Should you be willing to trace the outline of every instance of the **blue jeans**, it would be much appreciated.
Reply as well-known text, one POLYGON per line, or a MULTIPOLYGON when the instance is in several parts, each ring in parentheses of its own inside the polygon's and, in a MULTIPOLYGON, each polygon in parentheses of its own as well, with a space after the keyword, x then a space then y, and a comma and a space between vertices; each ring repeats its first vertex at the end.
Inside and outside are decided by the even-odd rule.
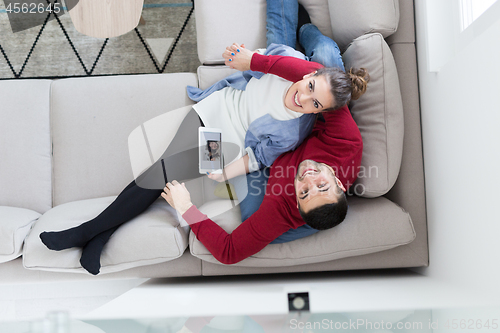
MULTIPOLYGON (((296 48, 296 33, 298 22, 298 0, 267 0, 267 11, 266 28, 267 46, 273 43, 287 45, 293 48, 296 48)), ((321 33, 317 27, 311 24, 304 24, 299 31, 299 44, 303 47, 308 60, 319 63, 326 67, 338 67, 345 71, 339 47, 336 42, 321 33)))
POLYGON ((296 48, 296 33, 298 22, 298 0, 267 0, 266 29, 267 46, 273 43, 287 45, 293 48, 296 48))
POLYGON ((308 60, 319 63, 326 67, 337 67, 345 71, 345 70, 340 50, 336 42, 321 33, 317 27, 312 24, 304 24, 299 31, 299 41, 304 50, 308 60))

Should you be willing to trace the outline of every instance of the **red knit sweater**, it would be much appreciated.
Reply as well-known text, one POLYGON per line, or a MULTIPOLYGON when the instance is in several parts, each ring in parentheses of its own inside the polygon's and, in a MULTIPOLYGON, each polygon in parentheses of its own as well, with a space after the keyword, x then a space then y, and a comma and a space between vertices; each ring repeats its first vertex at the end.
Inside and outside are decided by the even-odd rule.
MULTIPOLYGON (((272 241, 291 228, 297 228, 305 223, 299 214, 294 187, 294 178, 299 165, 303 160, 308 159, 329 165, 336 171, 336 175, 347 189, 352 185, 356 178, 362 155, 362 139, 359 130, 352 117, 348 108, 345 106, 335 111, 323 113, 326 122, 317 122, 310 136, 294 151, 286 153, 277 158, 271 168, 265 196, 259 210, 229 234, 202 213, 194 205, 182 215, 197 237, 214 256, 220 262, 226 264, 236 263, 260 251, 272 241)), ((288 80, 296 82, 306 75, 323 66, 318 64, 290 57, 276 56, 264 56, 256 54, 252 57, 251 70, 278 75, 288 80)))

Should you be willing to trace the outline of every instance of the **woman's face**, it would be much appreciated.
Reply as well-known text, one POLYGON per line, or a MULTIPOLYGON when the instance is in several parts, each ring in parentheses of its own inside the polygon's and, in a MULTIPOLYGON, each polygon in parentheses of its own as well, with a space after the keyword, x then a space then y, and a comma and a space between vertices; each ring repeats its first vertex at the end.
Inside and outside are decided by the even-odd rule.
POLYGON ((292 111, 303 113, 317 113, 330 108, 334 107, 334 99, 331 93, 330 85, 324 75, 314 76, 314 72, 304 76, 303 80, 294 83, 288 90, 285 96, 285 106, 292 111))
POLYGON ((210 142, 210 144, 209 144, 211 149, 214 150, 218 148, 218 143, 216 142, 210 142))

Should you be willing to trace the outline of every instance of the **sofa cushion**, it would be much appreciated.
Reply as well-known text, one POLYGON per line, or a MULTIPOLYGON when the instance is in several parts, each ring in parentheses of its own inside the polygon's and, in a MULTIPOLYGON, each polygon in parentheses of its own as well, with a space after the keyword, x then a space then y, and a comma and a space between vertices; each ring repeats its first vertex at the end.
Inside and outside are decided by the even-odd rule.
POLYGON ((52 80, 2 80, 0 84, 0 89, 2 96, 0 111, 0 199, 0 205, 17 207, 30 209, 42 213, 52 208, 51 159, 51 147, 49 109, 49 102, 52 80))
MULTIPOLYGON (((102 252, 100 274, 115 272, 134 267, 159 263, 173 260, 180 257, 186 249, 188 240, 188 228, 179 225, 177 212, 160 198, 142 214, 121 226, 112 236, 102 252)), ((25 268, 52 271, 87 273, 80 265, 81 248, 72 248, 61 251, 51 251, 40 241, 39 234, 44 231, 58 231, 76 226, 96 216, 116 198, 115 196, 71 202, 58 206, 50 210, 39 219, 26 239, 23 254, 23 261, 25 268)))
POLYGON ((351 102, 350 107, 352 115, 360 130, 363 140, 363 153, 360 171, 357 181, 351 190, 357 195, 368 197, 375 197, 387 193, 393 186, 398 176, 401 164, 404 130, 404 119, 401 95, 397 70, 392 53, 381 34, 375 33, 361 36, 352 42, 343 56, 346 68, 354 67, 358 68, 363 67, 367 69, 370 75, 370 80, 366 93, 357 100, 351 102))
MULTIPOLYGON (((281 244, 270 244, 259 252, 235 264, 237 266, 260 267, 268 267, 289 266, 314 263, 355 256, 381 251, 409 243, 415 238, 415 233, 410 216, 400 207, 383 197, 372 199, 348 197, 349 209, 345 221, 335 227, 298 240, 281 244)), ((200 207, 200 211, 209 216, 229 234, 241 223, 239 205, 233 209, 229 200, 215 200, 200 207)), ((220 263, 209 252, 202 243, 198 241, 192 231, 190 237, 190 250, 193 255, 203 260, 214 263, 220 263)))
POLYGON ((31 210, 20 208, 0 206, 0 263, 12 260, 18 257, 22 254, 22 251, 24 240, 28 234, 32 225, 39 218, 40 214, 31 210))
POLYGON ((350 42, 356 38, 362 36, 363 34, 376 32, 381 33, 384 37, 388 37, 397 30, 399 22, 399 0, 380 0, 376 1, 370 0, 328 0, 328 5, 333 34, 333 38, 339 46, 342 52, 345 51, 350 42))

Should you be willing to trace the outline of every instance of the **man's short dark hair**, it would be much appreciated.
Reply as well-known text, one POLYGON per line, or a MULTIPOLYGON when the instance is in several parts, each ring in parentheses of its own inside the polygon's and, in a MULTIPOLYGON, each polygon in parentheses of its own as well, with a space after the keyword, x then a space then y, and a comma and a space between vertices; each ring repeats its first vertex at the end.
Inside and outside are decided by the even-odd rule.
POLYGON ((338 201, 335 203, 326 204, 315 208, 306 213, 302 211, 299 203, 299 211, 301 216, 306 223, 311 227, 318 230, 324 230, 332 228, 338 225, 344 220, 347 213, 348 206, 347 201, 345 194, 342 191, 342 194, 338 196, 338 201))

